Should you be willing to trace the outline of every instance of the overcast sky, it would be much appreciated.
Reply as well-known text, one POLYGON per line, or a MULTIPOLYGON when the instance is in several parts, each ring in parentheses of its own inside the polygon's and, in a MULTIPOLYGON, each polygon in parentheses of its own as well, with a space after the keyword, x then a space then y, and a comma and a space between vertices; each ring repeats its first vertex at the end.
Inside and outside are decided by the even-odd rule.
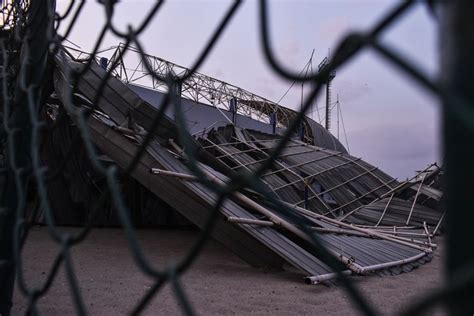
MULTIPOLYGON (((339 70, 333 84, 333 96, 339 95, 351 154, 362 158, 392 175, 401 179, 413 175, 414 171, 440 159, 439 106, 436 99, 372 51, 366 50, 339 70)), ((314 48, 314 67, 329 53, 349 30, 367 30, 386 12, 399 1, 369 1, 355 0, 325 1, 270 1, 270 26, 273 45, 279 60, 289 68, 299 72, 307 62, 314 48)), ((239 86, 271 100, 278 101, 291 83, 280 78, 271 70, 261 51, 257 1, 246 1, 241 6, 207 60, 199 71, 205 74, 239 86)), ((229 5, 230 1, 183 1, 167 1, 140 39, 148 53, 185 66, 191 65, 229 5)), ((438 69, 436 23, 424 5, 419 4, 382 36, 383 41, 396 49, 430 75, 436 76, 438 69)), ((91 49, 104 22, 104 9, 94 1, 88 1, 69 39, 73 41, 87 51, 91 49)), ((113 22, 124 31, 127 24, 137 25, 151 6, 153 1, 120 1, 113 22)), ((295 109, 299 109, 301 86, 292 89, 280 104, 295 109)), ((103 48, 118 44, 119 39, 109 34, 103 42, 103 48)), ((324 106, 324 93, 317 101, 318 108, 324 106)), ((333 115, 332 133, 336 134, 336 115, 333 115)), ((58 1, 59 11, 64 7, 65 1, 58 1)), ((318 117, 314 111, 313 117, 316 121, 318 117)))

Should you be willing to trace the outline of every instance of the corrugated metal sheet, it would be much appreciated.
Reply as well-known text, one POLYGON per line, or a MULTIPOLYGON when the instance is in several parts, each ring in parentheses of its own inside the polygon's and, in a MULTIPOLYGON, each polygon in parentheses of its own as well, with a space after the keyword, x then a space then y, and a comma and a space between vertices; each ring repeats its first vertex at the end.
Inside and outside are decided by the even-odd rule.
MULTIPOLYGON (((424 223, 435 224, 441 215, 424 206, 416 205, 416 197, 392 197, 386 212, 387 194, 400 194, 397 190, 401 184, 383 172, 360 159, 350 156, 344 151, 337 151, 304 143, 293 138, 274 162, 274 166, 262 176, 262 181, 273 196, 290 205, 296 214, 304 217, 324 245, 353 271, 358 272, 377 270, 382 267, 391 274, 407 270, 428 259, 432 250, 430 234, 423 234, 424 223), (398 232, 383 231, 385 225, 405 226, 407 216, 411 217, 410 225, 418 226, 418 230, 402 233, 417 234, 417 238, 405 238, 398 232), (347 222, 372 226, 373 230, 348 225, 347 222), (380 217, 383 212, 385 217, 378 223, 380 217)), ((271 220, 273 216, 281 216, 262 196, 243 192, 245 199, 255 202, 268 213, 264 213, 240 199, 228 200, 219 211, 218 224, 213 233, 214 237, 251 264, 279 267, 286 261, 310 275, 323 275, 332 272, 321 260, 317 251, 308 246, 307 240, 291 222, 290 216, 283 216, 286 225, 271 220), (230 218, 267 221, 267 226, 228 222, 230 218)), ((157 112, 156 108, 141 98, 117 79, 111 78, 106 85, 101 100, 93 100, 105 72, 95 64, 79 81, 78 93, 96 104, 102 115, 93 115, 88 122, 91 132, 92 139, 98 148, 123 169, 130 162, 140 143, 140 135, 123 135, 118 127, 136 126, 148 130, 157 112)), ((159 168, 175 174, 190 174, 180 152, 173 146, 168 146, 168 140, 175 137, 176 126, 171 117, 167 117, 155 133, 156 139, 149 146, 138 167, 131 175, 152 192, 199 227, 204 226, 216 199, 215 194, 200 182, 160 176, 150 173, 151 168, 159 168)), ((207 156, 200 165, 215 178, 225 181, 236 172, 246 171, 251 173, 267 160, 279 140, 279 136, 229 125, 212 128, 205 133, 200 133, 196 143, 207 156)), ((55 72, 55 88, 61 102, 68 102, 62 97, 66 88, 62 73, 67 64, 76 67, 81 65, 57 59, 58 66, 55 72)), ((200 112, 199 105, 189 105, 189 113, 200 112)))

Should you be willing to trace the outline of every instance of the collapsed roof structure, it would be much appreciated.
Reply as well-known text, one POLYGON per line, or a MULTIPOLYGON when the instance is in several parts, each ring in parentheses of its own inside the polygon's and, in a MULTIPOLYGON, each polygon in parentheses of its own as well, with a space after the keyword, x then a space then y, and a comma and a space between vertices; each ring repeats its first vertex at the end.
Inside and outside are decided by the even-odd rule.
MULTIPOLYGON (((75 126, 81 123, 81 109, 95 109, 86 121, 90 136, 104 163, 126 168, 142 145, 147 131, 154 130, 153 138, 137 166, 130 175, 123 174, 122 185, 135 225, 192 223, 203 228, 216 203, 217 195, 204 182, 225 183, 237 174, 252 175, 266 165, 259 182, 266 195, 251 188, 241 188, 220 206, 212 236, 251 265, 281 268, 288 263, 304 273, 309 284, 330 281, 335 275, 311 244, 310 234, 316 235, 323 246, 348 268, 344 273, 365 274, 372 272, 394 274, 409 270, 429 260, 436 245, 432 239, 440 230, 444 215, 439 205, 442 194, 439 183, 442 172, 436 165, 430 166, 409 180, 400 182, 360 158, 351 156, 340 142, 317 122, 305 116, 299 132, 288 141, 276 159, 271 159, 274 151, 297 113, 242 89, 198 73, 192 73, 179 89, 175 107, 162 108, 169 95, 165 84, 147 75, 144 59, 157 73, 178 75, 188 72, 185 68, 149 55, 141 56, 135 69, 130 71, 123 59, 124 45, 119 45, 110 60, 93 61, 79 78, 71 100, 70 69, 81 71, 91 57, 71 50, 59 51, 54 62, 54 91, 47 103, 45 118, 53 124, 62 114, 69 117, 49 136, 43 151, 43 160, 48 164, 60 163, 68 154, 64 149, 80 132, 75 126), (194 176, 183 147, 193 145, 202 179, 194 176), (183 122, 192 136, 192 144, 181 143, 183 122), (164 112, 156 129, 152 119, 164 112), (285 213, 278 210, 282 205, 292 212, 285 213)), ((72 159, 67 164, 65 174, 48 185, 49 197, 58 224, 80 224, 92 217, 97 225, 113 225, 118 222, 112 205, 98 214, 90 214, 90 206, 102 188, 103 178, 95 174, 85 149, 78 147, 72 159)), ((41 222, 42 214, 37 213, 34 217, 41 222)))

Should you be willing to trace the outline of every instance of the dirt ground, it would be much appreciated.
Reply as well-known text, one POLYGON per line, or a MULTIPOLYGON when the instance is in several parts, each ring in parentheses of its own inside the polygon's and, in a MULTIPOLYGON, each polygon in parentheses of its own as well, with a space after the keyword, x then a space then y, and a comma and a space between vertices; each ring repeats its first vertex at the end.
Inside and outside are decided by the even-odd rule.
MULTIPOLYGON (((341 286, 307 285, 303 283, 303 275, 295 272, 266 272, 251 267, 216 242, 211 241, 194 265, 181 278, 184 289, 198 314, 252 314, 295 315, 299 314, 352 315, 359 314, 341 286)), ((119 229, 95 229, 84 242, 74 248, 71 256, 88 314, 105 315, 127 314, 151 286, 152 280, 139 271, 130 255, 124 232, 119 229)), ((393 314, 405 307, 425 292, 442 285, 442 259, 443 245, 435 253, 434 260, 409 273, 386 277, 352 277, 357 286, 381 314, 393 314)), ((138 230, 139 239, 148 259, 158 267, 164 267, 167 263, 178 260, 189 248, 197 235, 198 231, 174 230, 138 230)), ((24 271, 29 286, 37 286, 43 283, 59 248, 52 241, 45 226, 32 229, 23 253, 24 271)), ((38 305, 40 314, 55 315, 75 314, 65 271, 62 266, 46 296, 40 299, 38 305)), ((170 286, 166 285, 155 297, 143 314, 157 315, 183 314, 170 286)), ((15 287, 13 315, 24 314, 27 306, 26 300, 15 287)), ((65 228, 72 233, 78 229, 65 228)), ((436 314, 443 314, 439 309, 436 314)))

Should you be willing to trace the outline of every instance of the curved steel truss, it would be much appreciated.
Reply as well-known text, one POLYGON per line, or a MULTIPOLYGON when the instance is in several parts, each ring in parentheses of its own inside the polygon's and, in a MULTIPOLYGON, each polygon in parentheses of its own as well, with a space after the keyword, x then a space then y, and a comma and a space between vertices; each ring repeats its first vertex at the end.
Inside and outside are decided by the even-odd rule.
MULTIPOLYGON (((287 128, 296 117, 297 112, 246 90, 218 79, 213 78, 198 72, 193 72, 189 78, 183 82, 181 89, 181 97, 223 109, 232 111, 231 100, 236 98, 237 104, 235 111, 239 114, 270 124, 272 114, 276 114, 277 126, 281 128, 287 128)), ((165 82, 157 80, 150 73, 145 64, 145 59, 155 74, 161 77, 165 77, 169 74, 180 76, 188 73, 189 69, 158 57, 143 53, 138 48, 127 46, 121 42, 120 44, 99 52, 102 56, 109 52, 113 52, 110 58, 106 60, 108 69, 112 64, 116 64, 115 69, 110 69, 115 76, 126 84, 134 84, 167 93, 167 86, 165 82)), ((304 139, 309 142, 313 142, 312 130, 305 118, 303 122, 304 139)), ((89 54, 74 48, 66 47, 77 58, 89 57, 89 54)), ((95 58, 100 63, 100 56, 95 58)))

